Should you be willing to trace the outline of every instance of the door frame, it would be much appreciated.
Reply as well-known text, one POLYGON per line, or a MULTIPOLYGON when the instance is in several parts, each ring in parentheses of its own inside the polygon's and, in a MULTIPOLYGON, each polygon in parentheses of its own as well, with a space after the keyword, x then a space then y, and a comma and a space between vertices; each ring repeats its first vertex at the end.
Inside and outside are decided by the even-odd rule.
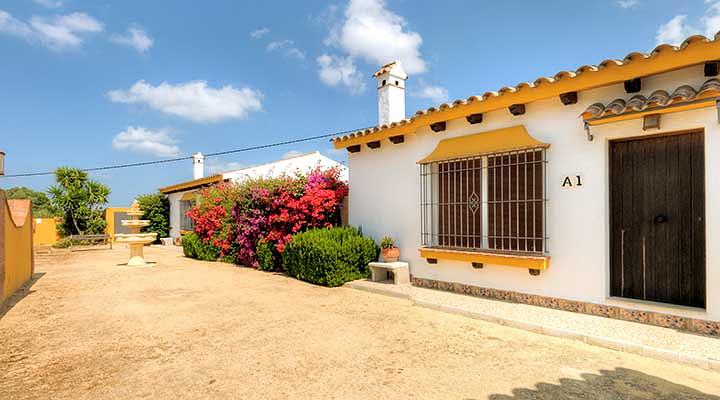
POLYGON ((709 271, 708 246, 708 197, 707 186, 709 157, 708 152, 708 137, 705 125, 700 127, 662 132, 609 138, 605 140, 605 149, 606 205, 606 239, 605 254, 607 258, 606 265, 606 278, 605 282, 606 288, 606 299, 631 303, 655 305, 660 307, 707 311, 708 306, 709 284, 708 275, 709 271), (612 143, 682 135, 692 133, 703 133, 703 158, 704 178, 702 183, 704 196, 704 207, 703 211, 704 221, 705 260, 704 264, 705 274, 705 307, 688 306, 655 301, 630 298, 612 295, 612 222, 612 214, 613 216, 611 159, 612 143))

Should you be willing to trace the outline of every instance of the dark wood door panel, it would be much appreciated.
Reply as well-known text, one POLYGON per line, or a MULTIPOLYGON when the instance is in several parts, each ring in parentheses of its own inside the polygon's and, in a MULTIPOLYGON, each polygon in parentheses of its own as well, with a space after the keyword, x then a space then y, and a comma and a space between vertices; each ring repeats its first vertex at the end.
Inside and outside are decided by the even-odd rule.
POLYGON ((611 142, 610 149, 611 256, 611 295, 700 307, 705 307, 705 243, 704 140, 702 131, 682 134, 611 142))

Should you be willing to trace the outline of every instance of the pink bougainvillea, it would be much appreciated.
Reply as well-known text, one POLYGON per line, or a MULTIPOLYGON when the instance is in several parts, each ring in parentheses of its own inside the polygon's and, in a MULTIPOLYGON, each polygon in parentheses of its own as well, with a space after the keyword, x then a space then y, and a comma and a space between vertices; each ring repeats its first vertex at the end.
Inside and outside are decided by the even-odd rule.
POLYGON ((285 246, 291 239, 293 234, 315 227, 329 227, 339 224, 342 201, 348 193, 348 185, 339 179, 339 169, 316 169, 306 176, 301 175, 248 181, 238 185, 223 184, 204 190, 201 194, 202 201, 187 214, 195 223, 195 231, 201 239, 219 248, 222 256, 233 258, 235 262, 247 266, 258 267, 256 251, 258 242, 265 241, 273 245, 278 254, 283 252, 285 246))

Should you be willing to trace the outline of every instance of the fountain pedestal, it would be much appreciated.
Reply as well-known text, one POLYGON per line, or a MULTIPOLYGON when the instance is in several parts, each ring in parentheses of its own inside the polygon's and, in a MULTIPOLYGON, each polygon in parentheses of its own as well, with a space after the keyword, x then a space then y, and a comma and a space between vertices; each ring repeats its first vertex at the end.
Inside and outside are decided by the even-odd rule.
POLYGON ((143 211, 141 210, 137 201, 134 201, 130 209, 126 214, 132 218, 131 220, 122 220, 121 225, 129 227, 131 233, 127 234, 115 234, 115 241, 119 243, 127 243, 130 248, 130 259, 126 265, 129 267, 142 267, 150 265, 144 260, 143 250, 144 246, 155 241, 158 233, 140 233, 141 228, 149 225, 150 220, 140 220, 139 217, 143 215, 143 211))

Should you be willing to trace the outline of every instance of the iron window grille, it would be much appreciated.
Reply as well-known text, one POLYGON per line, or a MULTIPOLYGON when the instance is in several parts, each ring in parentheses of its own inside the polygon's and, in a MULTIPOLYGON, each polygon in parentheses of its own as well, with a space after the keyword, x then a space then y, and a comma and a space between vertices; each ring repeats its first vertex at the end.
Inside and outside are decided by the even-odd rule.
POLYGON ((195 203, 193 200, 180 200, 180 230, 187 231, 192 231, 194 228, 194 224, 191 218, 187 216, 187 212, 191 210, 194 207, 195 203))
POLYGON ((421 189, 421 242, 423 247, 440 248, 455 250, 544 254, 549 253, 546 223, 546 148, 531 148, 428 163, 420 165, 421 189))

